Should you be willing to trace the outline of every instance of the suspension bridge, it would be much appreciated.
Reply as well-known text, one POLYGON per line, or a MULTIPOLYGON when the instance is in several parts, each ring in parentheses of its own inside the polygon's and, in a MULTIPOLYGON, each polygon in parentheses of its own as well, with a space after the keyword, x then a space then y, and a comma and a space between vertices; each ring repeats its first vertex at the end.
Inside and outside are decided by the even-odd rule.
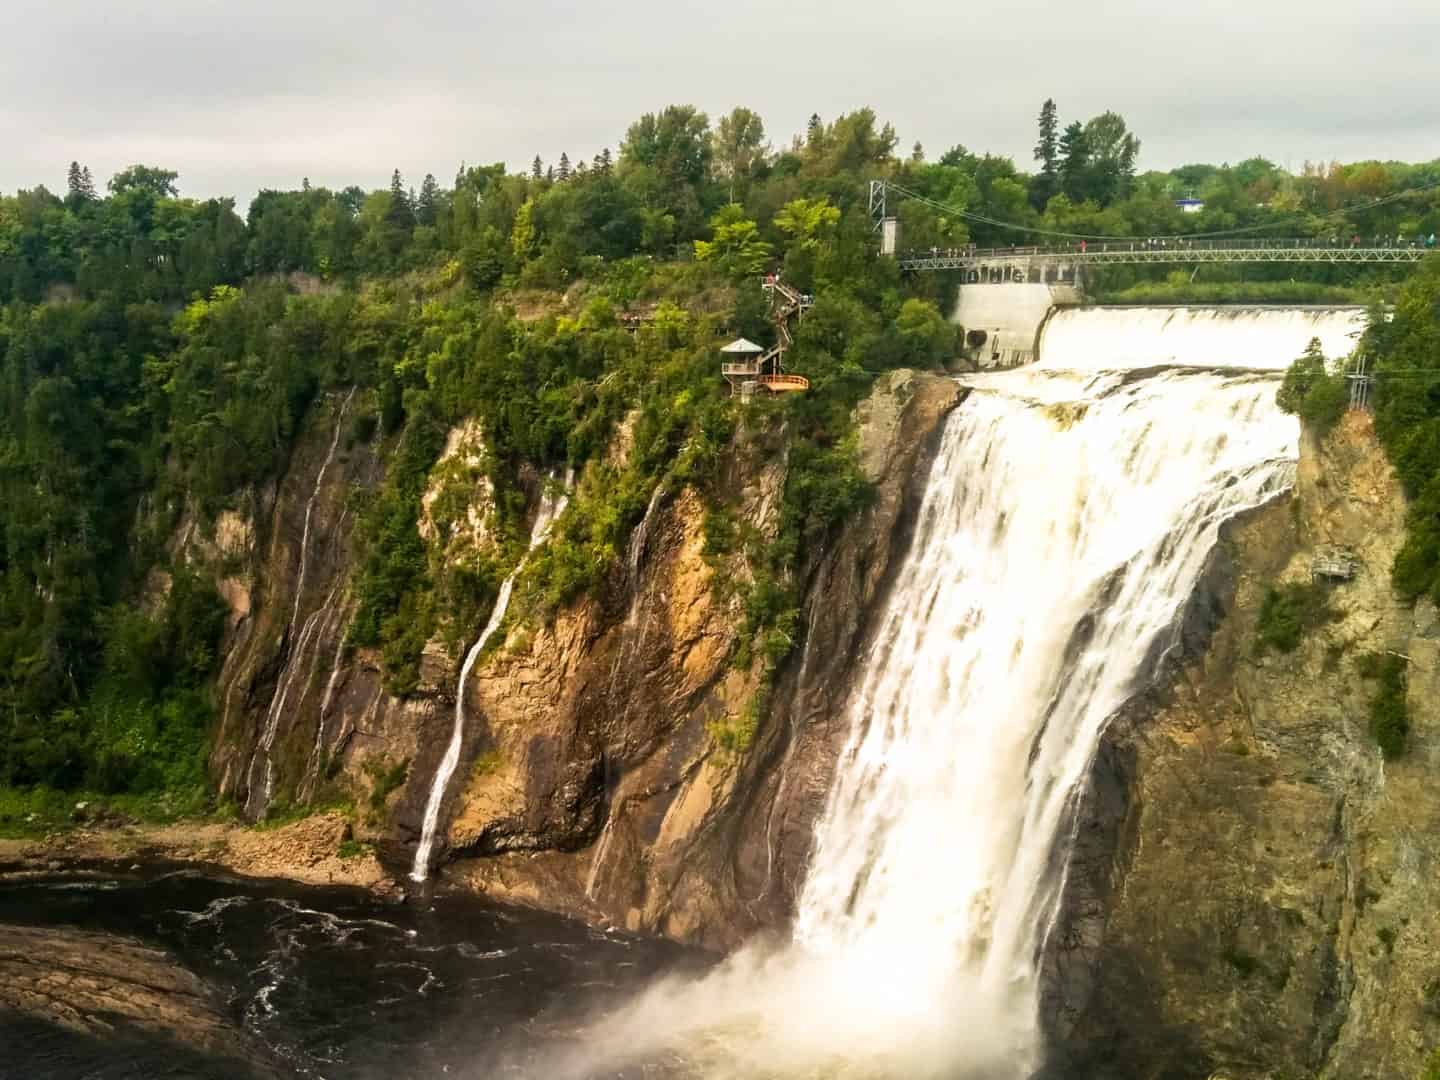
POLYGON ((1341 242, 1315 238, 1191 240, 1179 236, 1151 239, 1084 241, 1062 245, 991 248, 923 249, 895 253, 900 269, 914 271, 961 271, 967 283, 1043 282, 1071 282, 1084 267, 1123 265, 1196 265, 1214 263, 1299 263, 1376 264, 1417 263, 1436 250, 1419 241, 1361 241, 1341 242))
POLYGON ((1087 267, 1126 265, 1192 265, 1223 263, 1394 264, 1417 263, 1436 251, 1435 236, 1413 238, 1332 234, 1327 237, 1269 238, 1254 235, 1255 229, 1240 229, 1223 234, 1177 235, 1132 238, 1074 235, 1001 222, 961 209, 949 207, 886 180, 870 182, 870 213, 881 238, 881 252, 895 257, 900 268, 909 271, 959 271, 967 283, 1074 283, 1087 267), (1053 238, 1049 244, 899 250, 899 220, 887 211, 891 196, 912 199, 959 218, 1053 238))

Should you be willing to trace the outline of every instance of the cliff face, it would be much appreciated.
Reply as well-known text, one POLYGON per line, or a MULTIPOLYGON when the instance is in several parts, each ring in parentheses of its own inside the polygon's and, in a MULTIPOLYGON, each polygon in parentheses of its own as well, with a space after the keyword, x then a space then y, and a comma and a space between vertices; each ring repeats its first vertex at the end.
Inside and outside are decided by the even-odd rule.
MULTIPOLYGON (((705 558, 702 502, 691 489, 659 489, 604 586, 543 624, 520 624, 481 657, 467 683, 465 736, 460 761, 441 805, 442 878, 504 897, 722 948, 785 920, 805 864, 810 834, 843 733, 833 723, 870 610, 903 543, 912 484, 922 481, 933 434, 962 391, 950 380, 898 371, 881 379, 859 412, 862 463, 879 497, 801 572, 807 630, 804 645, 782 666, 754 735, 727 750, 716 734, 737 724, 759 689, 760 670, 733 667, 744 610, 731 584, 749 574, 741 558, 705 558)), ((222 789, 255 818, 283 804, 309 801, 329 783, 351 788, 364 808, 359 828, 397 873, 410 867, 428 795, 452 730, 460 655, 438 638, 427 646, 418 691, 401 701, 384 691, 376 655, 344 645, 352 580, 350 491, 377 486, 384 466, 373 445, 350 445, 345 421, 352 399, 337 395, 316 409, 283 481, 222 520, 211 537, 182 532, 179 545, 223 568, 222 592, 231 608, 219 694, 222 716, 211 767, 222 789), (380 776, 407 761, 403 782, 391 792, 380 776)), ((484 452, 481 434, 467 427, 454 431, 421 513, 421 533, 449 559, 485 549, 491 493, 474 466, 484 452), (453 526, 437 540, 439 509, 453 526)), ((777 526, 787 466, 775 443, 741 430, 725 481, 738 517, 765 535, 777 526)), ((623 425, 610 458, 628 453, 623 425)), ((480 627, 460 628, 468 645, 480 627)))
POLYGON ((1350 415, 1322 445, 1306 436, 1294 495, 1232 524, 1187 618, 1184 655, 1168 685, 1133 703, 1109 730, 1082 813, 1079 848, 1068 885, 1067 906, 1050 955, 1057 1076, 1411 1078, 1440 1034, 1440 799, 1432 780, 1440 760, 1440 626, 1433 606, 1404 604, 1389 588, 1389 568, 1402 537, 1404 505, 1399 486, 1364 416, 1350 415), (1332 545, 1350 547, 1360 558, 1355 579, 1328 587, 1329 620, 1310 630, 1293 653, 1260 652, 1255 633, 1267 587, 1308 578, 1315 553, 1332 545), (1405 756, 1385 762, 1367 726, 1377 682, 1361 676, 1361 655, 1386 651, 1406 658, 1411 732, 1405 756))

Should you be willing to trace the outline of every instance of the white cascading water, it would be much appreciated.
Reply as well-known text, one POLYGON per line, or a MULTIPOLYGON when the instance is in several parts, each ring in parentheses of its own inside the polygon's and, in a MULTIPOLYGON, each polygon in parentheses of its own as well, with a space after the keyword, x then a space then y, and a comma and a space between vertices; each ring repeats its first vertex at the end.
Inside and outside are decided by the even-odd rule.
MULTIPOLYGON (((314 629, 318 617, 325 613, 333 594, 310 616, 296 641, 294 652, 283 668, 264 721, 257 753, 264 761, 263 783, 257 792, 253 776, 255 760, 250 765, 251 785, 247 802, 252 813, 263 814, 273 793, 274 769, 271 753, 293 678, 293 672, 303 660, 304 650, 314 629)), ((342 432, 344 419, 357 388, 352 386, 342 403, 337 414, 330 443, 306 505, 300 548, 300 559, 291 617, 287 626, 287 633, 293 633, 303 598, 309 561, 311 529, 314 511, 321 493, 325 476, 333 462, 342 432)))
MULTIPOLYGON (((490 616, 483 630, 465 657, 460 674, 456 695, 452 736, 432 783, 423 819, 421 838, 417 846, 410 876, 414 882, 424 882, 427 878, 445 792, 458 764, 463 745, 465 725, 465 694, 470 672, 484 647, 503 622, 515 583, 528 558, 528 554, 503 581, 490 616)), ((529 540, 529 552, 543 543, 553 525, 567 506, 573 473, 567 470, 563 487, 557 495, 548 490, 543 491, 529 540)))
MULTIPOLYGON (((1041 1062, 1040 966, 1064 886, 1077 798, 1108 718, 1154 674, 1153 663, 1178 637, 1178 623, 1226 519, 1272 498, 1293 483, 1299 426, 1275 407, 1275 375, 1173 370, 1126 376, 1091 352, 1048 347, 1044 366, 968 378, 974 391, 948 419, 920 506, 914 538, 876 624, 847 707, 850 733, 822 814, 790 944, 780 950, 745 949, 700 981, 664 981, 595 1027, 581 1055, 552 1067, 555 1075, 590 1076, 597 1064, 656 1059, 682 1063, 679 1075, 715 1078, 812 1076, 1024 1080, 1041 1062)), ((1291 358, 1288 343, 1283 357, 1256 357, 1242 366, 1279 367, 1291 358)))
POLYGON ((1165 364, 1282 369, 1304 352, 1311 339, 1318 338, 1326 355, 1334 359, 1349 355, 1366 323, 1362 307, 1311 307, 1283 308, 1237 306, 1233 307, 1141 307, 1073 308, 1059 310, 1046 322, 1040 344, 1040 360, 1049 367, 1056 358, 1074 368, 1131 368, 1165 364))

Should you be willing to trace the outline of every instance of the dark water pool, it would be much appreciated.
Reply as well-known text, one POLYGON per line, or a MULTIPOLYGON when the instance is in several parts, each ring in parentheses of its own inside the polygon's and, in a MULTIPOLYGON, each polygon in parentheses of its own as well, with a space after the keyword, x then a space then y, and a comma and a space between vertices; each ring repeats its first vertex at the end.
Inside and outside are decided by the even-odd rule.
MULTIPOLYGON (((574 1038, 586 1016, 613 1006, 660 971, 703 968, 708 958, 667 943, 588 928, 575 922, 455 896, 390 905, 361 890, 305 887, 165 868, 150 868, 143 872, 9 882, 0 878, 0 922, 118 932, 163 947, 222 994, 235 1022, 270 1048, 282 1075, 340 1080, 532 1076, 534 1056, 574 1038)), ((0 1013, 0 1078, 51 1080, 224 1076, 199 1058, 180 1060, 166 1047, 112 1047, 0 1013)))

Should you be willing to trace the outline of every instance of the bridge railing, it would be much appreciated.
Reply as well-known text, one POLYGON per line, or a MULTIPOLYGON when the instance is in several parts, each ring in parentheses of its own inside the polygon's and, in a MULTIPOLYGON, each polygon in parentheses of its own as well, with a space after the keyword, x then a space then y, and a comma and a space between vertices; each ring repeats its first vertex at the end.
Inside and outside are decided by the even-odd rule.
POLYGON ((1344 251, 1348 250, 1424 252, 1437 250, 1429 237, 1404 239, 1397 237, 1334 237, 1325 238, 1241 239, 1195 240, 1179 237, 1136 238, 1127 240, 1079 241, 1063 245, 1017 245, 983 248, 972 245, 959 248, 912 249, 897 254, 900 260, 943 257, 950 258, 989 259, 1046 256, 1056 257, 1095 254, 1146 254, 1158 252, 1223 252, 1230 251, 1287 253, 1297 251, 1344 251))

